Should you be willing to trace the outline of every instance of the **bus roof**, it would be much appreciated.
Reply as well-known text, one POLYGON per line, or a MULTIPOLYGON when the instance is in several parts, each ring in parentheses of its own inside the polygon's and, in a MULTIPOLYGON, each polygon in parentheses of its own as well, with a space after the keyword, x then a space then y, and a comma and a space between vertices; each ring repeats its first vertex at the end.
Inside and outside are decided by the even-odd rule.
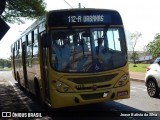
POLYGON ((69 11, 93 11, 91 10, 96 11, 94 10, 101 11, 114 11, 119 12, 117 10, 111 9, 107 9, 93 8, 74 8, 72 9, 62 9, 52 10, 48 11, 48 13, 57 12, 61 11, 59 12, 69 11))
POLYGON ((38 26, 39 28, 41 24, 48 24, 49 27, 66 26, 70 25, 74 26, 81 25, 88 25, 101 24, 105 25, 110 24, 117 25, 121 25, 123 24, 119 13, 117 12, 119 11, 109 9, 105 9, 89 8, 75 8, 73 9, 67 9, 53 10, 49 11, 44 15, 40 17, 22 33, 20 38, 36 28, 38 26), (86 21, 85 24, 83 20, 83 23, 81 19, 81 21, 78 21, 78 17, 81 17, 84 21, 84 16, 86 19, 86 21), (73 17, 73 18, 70 18, 70 22, 68 17, 73 17), (74 17, 77 19, 74 22, 74 17), (92 21, 96 21, 95 22, 91 22, 91 20, 92 19, 92 21), (102 19, 103 16, 104 22, 102 19), (87 18, 90 17, 92 17, 91 18, 87 18), (47 23, 46 21, 47 18, 47 23), (90 19, 90 21, 88 20, 90 19))

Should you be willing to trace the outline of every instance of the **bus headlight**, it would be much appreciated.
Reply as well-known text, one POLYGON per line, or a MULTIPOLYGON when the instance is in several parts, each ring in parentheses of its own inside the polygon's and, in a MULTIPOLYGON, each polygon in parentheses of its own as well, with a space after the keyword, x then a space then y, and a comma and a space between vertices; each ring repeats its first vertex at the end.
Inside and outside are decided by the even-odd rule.
POLYGON ((114 87, 117 87, 125 85, 128 81, 128 77, 126 75, 124 76, 118 80, 118 81, 114 87))
POLYGON ((59 81, 56 82, 56 87, 58 88, 62 86, 62 83, 59 81))
POLYGON ((59 81, 57 81, 56 84, 57 91, 62 92, 73 92, 71 88, 67 85, 59 81))

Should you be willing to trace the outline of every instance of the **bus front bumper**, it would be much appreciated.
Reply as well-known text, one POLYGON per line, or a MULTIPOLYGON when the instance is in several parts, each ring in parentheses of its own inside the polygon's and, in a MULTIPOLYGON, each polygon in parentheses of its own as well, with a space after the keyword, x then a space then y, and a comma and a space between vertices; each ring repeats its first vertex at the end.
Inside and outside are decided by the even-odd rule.
POLYGON ((52 90, 49 92, 53 93, 51 95, 51 107, 54 108, 58 108, 70 106, 74 106, 86 104, 89 104, 103 102, 111 101, 112 100, 125 99, 130 97, 130 84, 129 82, 124 86, 116 88, 108 89, 97 90, 93 91, 93 90, 88 92, 84 92, 70 93, 63 93, 59 92, 56 90, 52 90))

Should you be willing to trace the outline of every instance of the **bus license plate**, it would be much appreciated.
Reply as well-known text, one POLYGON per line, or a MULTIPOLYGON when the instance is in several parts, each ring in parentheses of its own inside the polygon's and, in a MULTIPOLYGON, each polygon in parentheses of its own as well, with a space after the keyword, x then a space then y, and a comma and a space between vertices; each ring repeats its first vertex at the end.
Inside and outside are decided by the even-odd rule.
POLYGON ((117 96, 123 96, 128 95, 128 91, 121 91, 117 93, 117 96))

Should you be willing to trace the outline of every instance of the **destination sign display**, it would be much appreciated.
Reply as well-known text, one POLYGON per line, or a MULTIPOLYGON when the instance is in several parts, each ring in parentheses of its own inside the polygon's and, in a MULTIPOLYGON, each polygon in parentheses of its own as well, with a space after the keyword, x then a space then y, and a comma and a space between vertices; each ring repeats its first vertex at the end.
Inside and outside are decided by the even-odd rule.
POLYGON ((50 12, 48 19, 48 25, 51 26, 55 27, 60 26, 71 26, 88 25, 112 25, 110 24, 117 25, 122 25, 122 21, 120 16, 118 12, 114 11, 110 11, 90 10, 72 10, 74 11, 70 10, 71 11, 67 10, 69 11, 56 11, 50 12))
MULTIPOLYGON (((85 16, 68 16, 68 22, 70 23, 81 22, 85 23, 90 22, 104 22, 105 21, 104 16, 105 15, 87 15, 85 16)), ((107 18, 108 22, 111 22, 111 18, 108 16, 107 15, 108 20, 107 18)))

